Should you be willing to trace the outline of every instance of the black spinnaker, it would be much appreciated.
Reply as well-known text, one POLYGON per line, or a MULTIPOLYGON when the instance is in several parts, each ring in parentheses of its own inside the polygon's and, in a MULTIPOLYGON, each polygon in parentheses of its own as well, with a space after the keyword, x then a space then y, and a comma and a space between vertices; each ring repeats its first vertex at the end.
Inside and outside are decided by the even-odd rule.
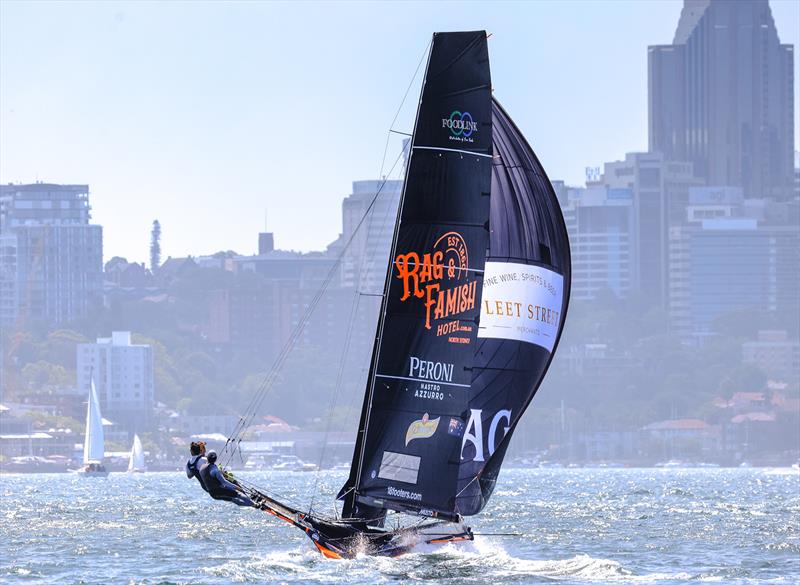
POLYGON ((326 556, 343 557, 361 551, 373 554, 398 555, 418 543, 472 539, 472 532, 462 524, 462 516, 477 514, 491 497, 510 438, 548 369, 564 324, 570 290, 570 260, 567 233, 555 194, 536 156, 507 114, 492 97, 486 32, 434 33, 391 250, 390 263, 350 475, 338 496, 344 503, 341 519, 323 519, 286 506, 254 489, 249 489, 261 508, 303 529, 326 556), (388 509, 419 517, 423 522, 407 529, 382 529, 388 509))

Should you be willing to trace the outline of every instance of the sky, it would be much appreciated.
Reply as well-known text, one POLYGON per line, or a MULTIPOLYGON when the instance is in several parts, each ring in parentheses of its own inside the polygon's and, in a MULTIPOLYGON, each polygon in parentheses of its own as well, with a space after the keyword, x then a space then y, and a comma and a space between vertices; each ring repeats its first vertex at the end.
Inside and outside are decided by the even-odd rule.
MULTIPOLYGON (((161 221, 163 257, 210 254, 220 250, 255 254, 258 231, 274 231, 277 248, 307 251, 324 249, 341 232, 341 203, 355 180, 378 178, 389 128, 434 31, 485 29, 492 34, 489 45, 494 93, 527 137, 551 178, 582 185, 586 169, 647 148, 647 45, 671 43, 683 3, 670 0, 629 1, 376 3, 345 2, 19 2, 0 0, 0 183, 47 182, 89 184, 94 223, 104 226, 104 259, 122 255, 132 261, 147 261, 152 220, 161 221)), ((800 1, 772 0, 771 5, 781 42, 797 45, 800 40, 800 1)), ((421 75, 417 75, 393 128, 411 132, 421 75)), ((399 152, 401 136, 392 134, 384 174, 399 152)), ((796 58, 795 92, 800 84, 800 59, 796 58)))

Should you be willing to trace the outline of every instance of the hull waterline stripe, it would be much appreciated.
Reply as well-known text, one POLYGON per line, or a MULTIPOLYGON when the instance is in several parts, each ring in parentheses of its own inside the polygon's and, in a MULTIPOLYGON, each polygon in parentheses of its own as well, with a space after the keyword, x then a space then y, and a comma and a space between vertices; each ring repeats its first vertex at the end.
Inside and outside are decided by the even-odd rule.
POLYGON ((427 383, 431 383, 443 385, 459 387, 465 388, 469 388, 472 386, 469 384, 463 384, 424 379, 380 374, 376 374, 376 377, 411 381, 427 383))
POLYGON ((414 146, 413 149, 430 150, 441 151, 454 152, 469 155, 475 155, 473 156, 492 158, 493 155, 458 149, 453 149, 440 147, 418 146, 414 146))
POLYGON ((343 557, 339 554, 321 545, 317 541, 312 541, 321 553, 325 558, 334 559, 342 559, 343 557))

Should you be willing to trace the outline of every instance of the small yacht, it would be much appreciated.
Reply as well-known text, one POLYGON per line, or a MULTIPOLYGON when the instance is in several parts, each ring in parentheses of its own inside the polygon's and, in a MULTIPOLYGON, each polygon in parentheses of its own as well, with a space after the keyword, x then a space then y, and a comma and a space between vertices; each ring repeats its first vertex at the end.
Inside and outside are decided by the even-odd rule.
POLYGON ((142 444, 137 433, 134 436, 127 472, 132 473, 142 473, 147 471, 142 444))
POLYGON ((83 466, 77 473, 85 477, 106 477, 109 473, 103 464, 104 454, 104 438, 101 413, 94 383, 92 379, 87 407, 86 429, 83 456, 83 466))

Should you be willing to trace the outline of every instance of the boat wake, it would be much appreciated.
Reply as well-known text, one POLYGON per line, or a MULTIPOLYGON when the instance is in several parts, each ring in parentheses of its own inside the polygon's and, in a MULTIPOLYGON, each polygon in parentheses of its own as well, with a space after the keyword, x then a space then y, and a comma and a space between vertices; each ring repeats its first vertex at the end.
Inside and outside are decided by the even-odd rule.
POLYGON ((694 575, 684 572, 636 574, 612 559, 594 558, 583 553, 566 559, 540 560, 521 558, 510 553, 495 539, 478 537, 475 542, 446 545, 421 545, 412 552, 397 558, 377 557, 364 555, 348 560, 327 560, 304 545, 296 549, 271 552, 257 558, 229 560, 201 570, 208 576, 220 578, 228 582, 262 582, 268 580, 296 580, 321 583, 342 582, 381 582, 398 580, 422 583, 452 582, 467 583, 485 583, 487 574, 499 582, 568 582, 572 583, 637 582, 649 583, 680 582, 689 580, 710 581, 721 580, 719 575, 694 575))
POLYGON ((485 581, 487 573, 501 581, 560 580, 566 579, 592 581, 604 581, 630 578, 632 573, 613 560, 593 558, 587 555, 577 555, 571 558, 554 560, 538 560, 521 558, 506 550, 500 542, 491 538, 477 536, 475 542, 437 547, 429 545, 419 547, 403 560, 413 561, 417 565, 414 570, 409 572, 410 577, 421 581, 457 578, 461 580, 476 582, 485 581))

